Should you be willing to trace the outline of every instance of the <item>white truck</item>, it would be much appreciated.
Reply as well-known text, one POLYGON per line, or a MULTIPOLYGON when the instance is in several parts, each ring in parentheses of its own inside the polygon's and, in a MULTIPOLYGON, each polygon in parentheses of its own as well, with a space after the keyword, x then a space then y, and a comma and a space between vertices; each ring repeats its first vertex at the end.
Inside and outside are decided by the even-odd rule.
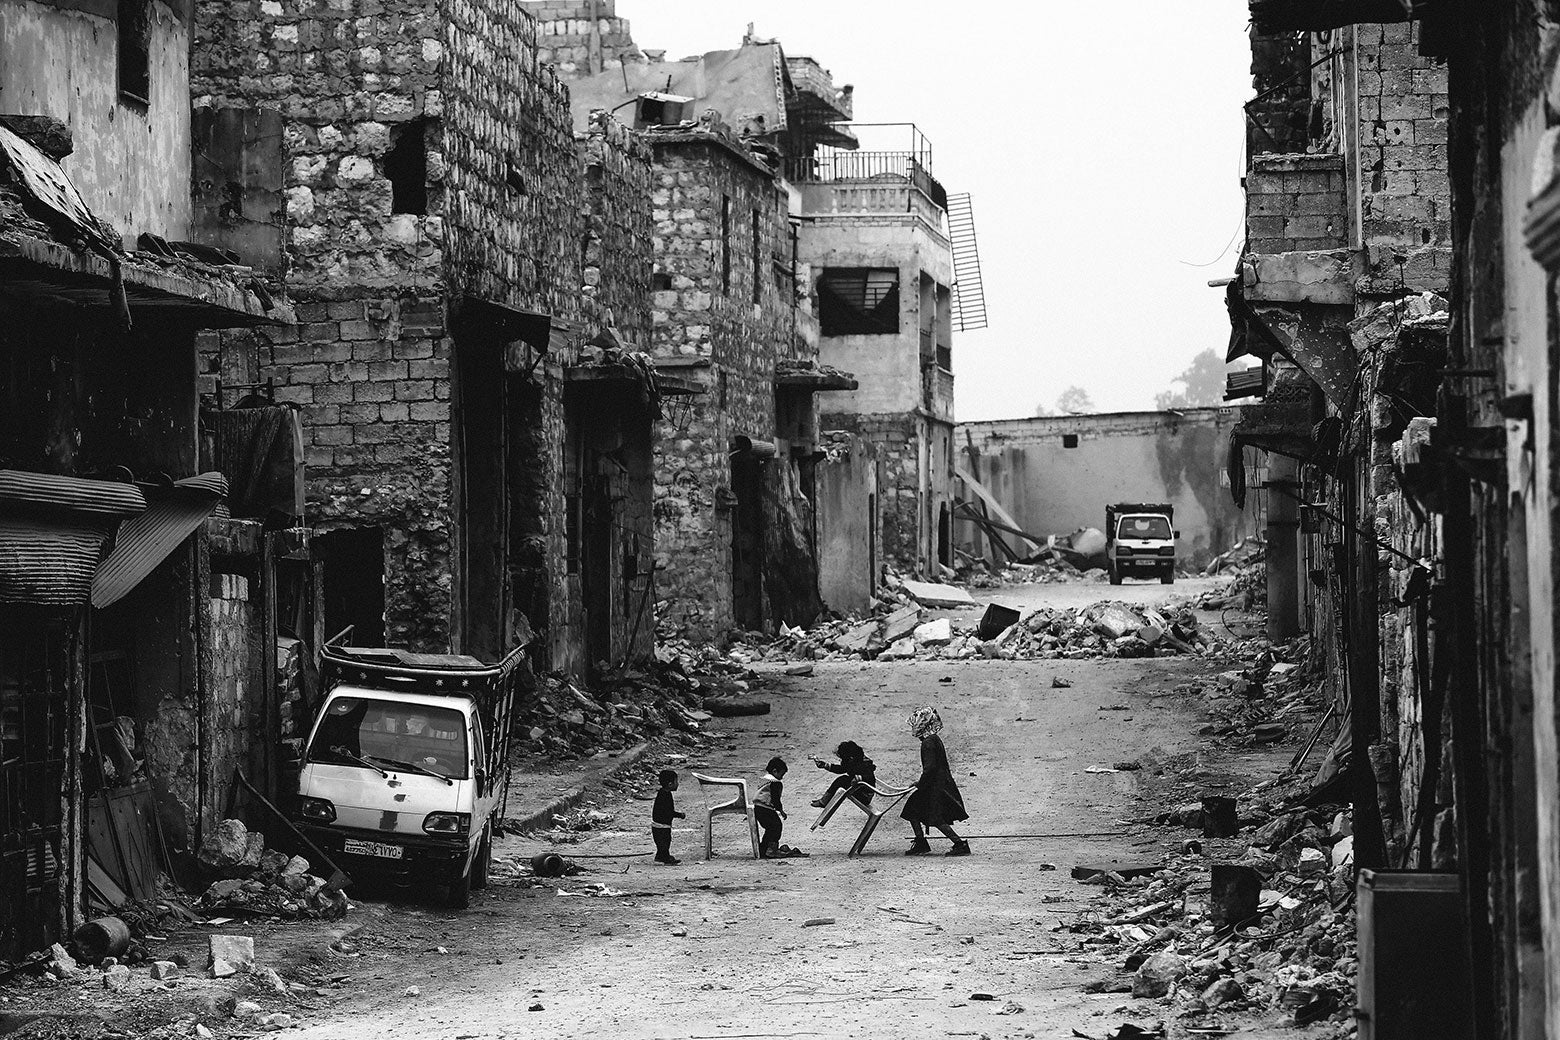
POLYGON ((1173 528, 1173 506, 1168 503, 1118 503, 1106 506, 1107 566, 1110 584, 1118 585, 1128 576, 1157 577, 1164 584, 1174 583, 1176 559, 1176 540, 1180 533, 1173 528))
POLYGON ((441 886, 451 907, 466 908, 471 891, 486 886, 497 811, 507 775, 507 757, 517 672, 524 648, 518 648, 494 665, 464 655, 418 654, 402 650, 343 646, 332 642, 322 650, 321 679, 325 692, 305 744, 293 819, 303 833, 350 874, 406 887, 441 886))

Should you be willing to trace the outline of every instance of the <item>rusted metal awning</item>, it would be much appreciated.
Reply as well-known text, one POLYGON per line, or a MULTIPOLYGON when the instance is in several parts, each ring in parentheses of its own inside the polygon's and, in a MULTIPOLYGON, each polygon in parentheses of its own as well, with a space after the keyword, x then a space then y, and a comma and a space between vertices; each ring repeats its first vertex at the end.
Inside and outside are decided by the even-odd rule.
POLYGON ((147 509, 142 491, 130 484, 0 469, 0 602, 47 607, 68 607, 86 604, 104 545, 118 523, 147 509))
POLYGON ((91 586, 91 604, 97 608, 107 607, 127 595, 190 536, 215 510, 228 492, 227 482, 221 473, 207 473, 175 482, 171 489, 155 497, 144 512, 120 525, 114 549, 98 570, 91 586))
POLYGON ((455 301, 452 308, 454 323, 469 323, 491 331, 501 340, 523 342, 541 354, 549 352, 551 333, 556 323, 552 315, 541 312, 530 312, 471 295, 464 295, 455 301))

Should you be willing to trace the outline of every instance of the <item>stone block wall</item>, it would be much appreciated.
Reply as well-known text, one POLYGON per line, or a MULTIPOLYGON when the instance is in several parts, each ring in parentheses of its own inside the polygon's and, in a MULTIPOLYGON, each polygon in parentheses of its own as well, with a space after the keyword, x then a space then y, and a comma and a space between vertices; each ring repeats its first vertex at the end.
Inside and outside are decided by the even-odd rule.
POLYGON ((1258 254, 1327 250, 1347 247, 1349 222, 1346 195, 1345 159, 1339 154, 1324 153, 1318 154, 1262 154, 1253 156, 1245 179, 1248 250, 1258 254))
POLYGON ((538 24, 539 59, 546 63, 554 63, 564 75, 588 74, 616 64, 644 62, 646 58, 632 40, 629 19, 616 17, 614 0, 542 0, 524 5, 538 24))
MULTIPOLYGON (((686 425, 661 424, 657 438, 655 532, 659 571, 656 594, 666 603, 662 619, 698 638, 710 638, 733 625, 731 470, 729 454, 735 436, 773 441, 776 428, 774 375, 776 362, 797 353, 794 287, 778 285, 772 262, 779 249, 789 254, 788 204, 775 176, 726 133, 716 128, 691 133, 648 135, 654 156, 653 239, 656 260, 652 352, 659 357, 709 363, 700 371, 708 392, 696 398, 686 425)), ((788 463, 784 458, 771 462, 770 469, 788 463)))
POLYGON ((821 420, 831 442, 843 443, 848 439, 857 439, 878 462, 877 490, 880 525, 880 560, 901 573, 917 573, 922 562, 921 521, 925 507, 920 460, 926 441, 926 421, 913 413, 878 415, 825 413, 821 420))
POLYGON ((650 150, 642 136, 622 126, 608 112, 593 112, 588 130, 577 135, 576 144, 582 166, 586 199, 582 280, 586 314, 594 323, 613 326, 639 350, 649 349, 651 342, 650 300, 653 257, 651 206, 652 179, 650 150))
POLYGON ((1447 152, 1448 86, 1446 65, 1418 54, 1416 21, 1396 24, 1358 26, 1358 111, 1360 132, 1362 239, 1366 254, 1366 273, 1358 288, 1366 295, 1387 296, 1427 289, 1443 293, 1449 285, 1452 247, 1451 204, 1447 152))

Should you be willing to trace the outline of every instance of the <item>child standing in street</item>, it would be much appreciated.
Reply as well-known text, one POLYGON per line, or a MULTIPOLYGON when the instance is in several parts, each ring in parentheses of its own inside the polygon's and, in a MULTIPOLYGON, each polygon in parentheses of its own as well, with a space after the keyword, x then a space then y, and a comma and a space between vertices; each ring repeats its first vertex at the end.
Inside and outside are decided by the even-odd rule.
POLYGON ((912 824, 914 839, 906 855, 927 855, 931 850, 926 834, 927 828, 937 828, 953 842, 947 856, 965 856, 971 853, 969 844, 954 831, 952 825, 968 818, 961 794, 953 777, 944 745, 939 735, 943 722, 934 707, 924 707, 915 711, 909 718, 909 731, 920 743, 921 773, 915 784, 916 789, 905 802, 901 816, 912 824))
POLYGON ((681 861, 670 854, 670 847, 673 819, 686 819, 686 814, 675 810, 673 795, 679 784, 678 774, 673 769, 662 769, 658 775, 660 786, 654 801, 652 813, 652 835, 656 848, 655 862, 667 865, 676 865, 681 861))
POLYGON ((858 785, 870 785, 876 782, 875 765, 856 742, 847 740, 840 743, 836 749, 839 765, 832 764, 815 757, 811 759, 817 767, 838 774, 825 793, 812 801, 812 806, 823 808, 842 789, 851 789, 852 796, 869 805, 873 796, 872 790, 858 785))
POLYGON ((783 831, 783 821, 787 816, 782 803, 783 779, 788 771, 787 763, 777 755, 768 762, 763 780, 753 800, 756 819, 761 829, 760 852, 764 858, 775 858, 781 855, 780 839, 783 831))

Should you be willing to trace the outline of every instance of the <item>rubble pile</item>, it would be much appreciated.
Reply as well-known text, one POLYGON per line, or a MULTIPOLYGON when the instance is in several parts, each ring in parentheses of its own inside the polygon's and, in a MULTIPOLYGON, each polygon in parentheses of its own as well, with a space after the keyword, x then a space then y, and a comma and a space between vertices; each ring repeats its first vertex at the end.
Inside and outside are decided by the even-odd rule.
POLYGON ((1006 585, 1071 582, 1085 582, 1102 583, 1108 581, 1107 571, 1099 567, 1081 571, 1059 555, 1022 562, 1009 562, 994 570, 985 560, 973 559, 956 570, 959 582, 971 588, 994 588, 1006 585))
POLYGON ((1234 576, 1234 581, 1229 585, 1203 593, 1196 604, 1203 609, 1232 609, 1244 611, 1262 607, 1266 605, 1265 542, 1259 538, 1251 538, 1216 556, 1202 572, 1206 575, 1224 574, 1234 576))
POLYGON ((711 717, 704 709, 705 696, 746 688, 748 681, 733 678, 745 671, 712 651, 700 652, 685 644, 658 647, 655 662, 645 670, 625 670, 602 682, 597 689, 589 690, 561 675, 543 675, 518 706, 514 735, 538 750, 559 757, 622 749, 668 732, 693 745, 702 723, 711 717))
POLYGON ((1201 624, 1189 607, 1160 610, 1107 601, 1080 608, 1039 608, 1024 614, 994 605, 981 621, 932 617, 929 612, 911 604, 862 620, 827 621, 809 630, 784 627, 778 638, 750 637, 727 655, 737 662, 807 660, 882 660, 991 658, 1004 660, 1071 659, 1205 654, 1225 647, 1212 630, 1201 624))
POLYGON ((1247 744, 1271 743, 1286 736, 1296 723, 1310 719, 1322 705, 1321 667, 1313 658, 1310 638, 1303 636, 1281 646, 1273 646, 1262 638, 1231 646, 1253 662, 1245 668, 1217 673, 1175 686, 1174 693, 1203 701, 1212 721, 1201 729, 1201 735, 1232 738, 1247 744))
POLYGON ((312 873, 309 860, 266 848, 264 834, 248 830, 241 820, 225 819, 206 837, 198 854, 199 862, 215 879, 195 903, 198 910, 291 918, 338 918, 349 908, 344 892, 312 873))
MULTIPOLYGON (((1057 930, 1075 935, 1078 950, 1115 966, 1116 973, 1084 984, 1087 991, 1131 993, 1135 997, 1166 999, 1190 1026, 1217 1027, 1226 1013, 1279 1008, 1298 1026, 1326 1020, 1350 1008, 1358 964, 1354 932, 1352 836, 1348 814, 1334 809, 1284 809, 1285 799, 1265 799, 1255 791, 1239 812, 1246 849, 1234 858, 1215 861, 1203 855, 1197 843, 1130 878, 1111 871, 1092 872, 1081 879, 1102 889, 1094 904, 1057 930)), ((1201 807, 1183 809, 1184 821, 1201 823, 1201 807)))

